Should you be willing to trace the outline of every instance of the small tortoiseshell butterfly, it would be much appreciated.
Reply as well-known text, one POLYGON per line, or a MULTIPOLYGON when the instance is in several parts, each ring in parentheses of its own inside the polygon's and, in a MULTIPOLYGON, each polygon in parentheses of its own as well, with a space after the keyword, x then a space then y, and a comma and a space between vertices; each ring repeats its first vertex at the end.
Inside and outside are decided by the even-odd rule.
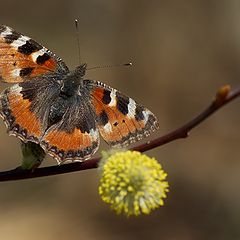
POLYGON ((69 160, 74 161, 78 160, 82 161, 91 157, 97 150, 99 146, 99 133, 110 146, 117 147, 124 147, 143 138, 158 128, 158 123, 156 117, 147 109, 132 99, 124 95, 118 91, 98 81, 84 79, 87 64, 83 64, 79 66, 74 70, 70 71, 64 62, 53 53, 32 39, 17 32, 11 28, 6 26, 0 26, 0 76, 2 81, 9 83, 17 83, 3 91, 0 97, 0 114, 3 119, 8 129, 9 135, 13 135, 25 142, 30 141, 39 144, 48 154, 52 156, 60 163, 69 160))

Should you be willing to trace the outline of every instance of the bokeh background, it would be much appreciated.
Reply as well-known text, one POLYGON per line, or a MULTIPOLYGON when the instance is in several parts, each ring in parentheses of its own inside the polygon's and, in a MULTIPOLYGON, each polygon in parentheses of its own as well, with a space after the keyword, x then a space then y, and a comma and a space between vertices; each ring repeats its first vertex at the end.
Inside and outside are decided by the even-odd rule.
MULTIPOLYGON (((122 63, 132 61, 135 65, 130 68, 117 68, 90 70, 87 74, 87 78, 99 80, 118 89, 144 104, 158 116, 161 128, 153 137, 170 131, 189 120, 209 104, 218 88, 227 83, 237 87, 240 81, 240 2, 236 0, 185 0, 181 1, 125 0, 112 1, 108 0, 75 0, 61 1, 57 0, 39 1, 32 0, 18 1, 1 1, 0 23, 10 26, 40 42, 58 55, 73 69, 78 63, 74 18, 79 18, 82 62, 87 62, 89 67, 122 63)), ((99 177, 97 170, 92 170, 44 178, 0 183, 0 239, 12 240, 88 239, 160 239, 164 240, 213 239, 240 239, 240 194, 239 190, 240 176, 240 102, 237 100, 222 109, 198 127, 192 131, 189 138, 176 141, 146 153, 157 158, 169 175, 170 191, 163 207, 149 215, 135 218, 127 218, 115 215, 101 200, 98 194, 99 177)), ((0 126, 0 169, 4 170, 16 167, 20 163, 21 157, 19 142, 16 138, 8 136, 2 120, 0 126)), ((45 165, 57 164, 53 159, 47 158, 45 165)), ((1 84, 2 89, 7 85, 1 84)))

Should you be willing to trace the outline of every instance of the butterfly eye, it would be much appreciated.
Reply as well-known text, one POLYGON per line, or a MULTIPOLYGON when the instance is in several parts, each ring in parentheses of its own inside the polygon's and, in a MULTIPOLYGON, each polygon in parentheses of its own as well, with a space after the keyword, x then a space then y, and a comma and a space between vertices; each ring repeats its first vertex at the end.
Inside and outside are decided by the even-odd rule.
POLYGON ((59 94, 61 97, 65 99, 69 97, 70 96, 72 95, 69 95, 67 90, 63 85, 60 89, 60 94, 59 94))
POLYGON ((68 82, 67 81, 61 86, 60 91, 60 96, 64 97, 65 98, 72 96, 74 94, 74 90, 72 85, 68 82))

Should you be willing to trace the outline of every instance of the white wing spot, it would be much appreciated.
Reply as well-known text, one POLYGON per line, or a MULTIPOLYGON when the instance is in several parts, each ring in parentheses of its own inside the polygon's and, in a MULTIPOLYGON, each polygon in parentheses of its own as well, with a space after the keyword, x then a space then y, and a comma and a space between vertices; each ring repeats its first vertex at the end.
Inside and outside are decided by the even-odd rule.
POLYGON ((112 89, 112 90, 110 94, 111 100, 109 104, 107 105, 112 106, 116 106, 116 90, 112 89))
POLYGON ((35 63, 37 59, 39 56, 45 55, 43 54, 46 53, 46 50, 44 49, 42 49, 38 51, 31 54, 32 59, 35 63))
POLYGON ((149 116, 151 112, 148 110, 144 110, 146 111, 143 111, 144 120, 143 120, 145 124, 147 123, 149 116))
POLYGON ((31 39, 30 38, 26 36, 21 36, 21 37, 14 41, 10 44, 11 46, 17 49, 19 47, 24 45, 24 43, 25 45, 27 41, 31 39))
POLYGON ((127 117, 128 116, 130 118, 134 118, 136 110, 136 103, 133 99, 129 98, 128 111, 127 117))
POLYGON ((105 124, 103 128, 104 130, 104 131, 108 133, 112 131, 112 127, 110 122, 109 121, 106 125, 105 124))
POLYGON ((14 77, 19 77, 20 75, 20 71, 22 70, 18 68, 11 71, 11 76, 14 77))
POLYGON ((11 87, 11 91, 16 93, 20 93, 22 91, 22 87, 19 86, 19 84, 15 84, 11 87))
POLYGON ((7 35, 8 35, 12 34, 12 30, 8 27, 7 26, 5 31, 1 33, 1 36, 4 37, 7 35))

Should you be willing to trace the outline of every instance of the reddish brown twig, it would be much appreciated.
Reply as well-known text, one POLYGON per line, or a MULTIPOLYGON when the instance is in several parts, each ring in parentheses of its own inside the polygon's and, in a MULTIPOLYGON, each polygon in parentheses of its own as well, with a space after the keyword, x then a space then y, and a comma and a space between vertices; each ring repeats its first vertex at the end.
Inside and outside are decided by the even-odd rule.
MULTIPOLYGON (((216 111, 222 107, 236 98, 240 96, 240 86, 232 90, 231 91, 230 87, 227 85, 218 90, 215 98, 209 106, 202 112, 197 116, 179 128, 153 140, 137 146, 130 150, 136 150, 142 152, 152 149, 156 147, 161 146, 177 139, 186 138, 191 130, 202 122, 216 111)), ((100 157, 99 157, 80 163, 72 163, 59 166, 52 166, 48 167, 38 168, 33 172, 28 171, 18 168, 8 171, 0 172, 0 181, 6 181, 24 179, 55 175, 60 174, 73 172, 83 170, 97 168, 100 157)))

